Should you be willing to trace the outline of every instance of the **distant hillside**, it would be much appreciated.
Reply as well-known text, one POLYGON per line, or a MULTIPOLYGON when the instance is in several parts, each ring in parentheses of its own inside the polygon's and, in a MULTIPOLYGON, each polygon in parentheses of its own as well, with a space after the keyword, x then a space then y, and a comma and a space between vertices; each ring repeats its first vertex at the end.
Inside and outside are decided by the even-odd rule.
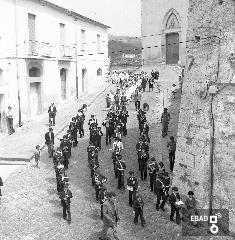
POLYGON ((109 42, 108 46, 109 50, 109 56, 111 60, 111 66, 117 65, 122 66, 120 65, 124 66, 128 65, 133 66, 141 65, 141 49, 142 47, 140 38, 134 38, 126 36, 119 36, 109 35, 109 42))

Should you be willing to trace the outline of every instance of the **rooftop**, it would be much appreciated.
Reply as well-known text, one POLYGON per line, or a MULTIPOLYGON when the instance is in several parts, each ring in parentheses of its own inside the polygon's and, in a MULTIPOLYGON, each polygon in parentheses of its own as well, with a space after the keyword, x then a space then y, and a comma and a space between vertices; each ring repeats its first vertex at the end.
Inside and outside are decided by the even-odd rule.
POLYGON ((65 13, 69 16, 71 16, 75 18, 75 19, 79 19, 90 23, 104 28, 110 28, 110 27, 104 24, 94 20, 86 17, 82 15, 65 8, 55 4, 46 0, 35 0, 37 1, 42 5, 51 7, 52 8, 65 13))

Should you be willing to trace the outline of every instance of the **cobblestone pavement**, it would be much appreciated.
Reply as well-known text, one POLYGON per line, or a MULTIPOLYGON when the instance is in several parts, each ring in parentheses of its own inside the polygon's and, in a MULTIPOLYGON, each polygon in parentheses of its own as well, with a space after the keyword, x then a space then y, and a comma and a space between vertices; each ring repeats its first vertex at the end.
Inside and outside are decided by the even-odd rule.
MULTIPOLYGON (((87 121, 91 113, 96 113, 99 125, 106 116, 104 94, 96 100, 95 104, 91 105, 86 115, 85 132, 85 138, 79 140, 78 148, 72 148, 72 156, 69 167, 68 174, 70 178, 70 184, 73 195, 71 206, 72 218, 72 223, 69 225, 62 217, 62 209, 56 190, 56 183, 52 160, 48 158, 46 150, 43 153, 40 169, 35 168, 33 161, 26 166, 21 167, 9 177, 4 187, 2 202, 0 206, 0 240, 51 240, 55 239, 60 240, 97 240, 102 227, 102 222, 99 218, 99 205, 95 200, 95 190, 91 185, 90 172, 87 166, 87 155, 86 148, 88 144, 88 132, 87 121)), ((118 229, 120 240, 183 240, 194 238, 185 238, 181 236, 181 227, 169 221, 169 206, 165 213, 155 211, 155 197, 150 191, 148 185, 148 181, 141 181, 139 173, 137 170, 137 158, 135 148, 139 134, 136 115, 134 108, 134 103, 130 103, 128 109, 130 116, 128 120, 128 134, 124 141, 124 147, 123 158, 126 159, 127 170, 132 169, 137 173, 145 203, 144 210, 147 226, 143 229, 139 223, 137 226, 133 224, 133 211, 128 205, 128 194, 126 190, 123 195, 119 190, 116 190, 117 182, 114 178, 110 147, 105 147, 104 138, 102 144, 103 148, 99 155, 100 163, 102 172, 108 177, 107 188, 116 192, 120 213, 121 221, 118 229)), ((167 166, 166 148, 162 147, 167 139, 161 140, 161 127, 159 123, 159 118, 162 110, 161 101, 155 92, 146 92, 143 96, 143 102, 148 102, 150 106, 150 111, 146 114, 150 124, 150 136, 151 140, 150 155, 155 157, 159 160, 163 158, 167 166)), ((170 135, 175 134, 174 123, 175 119, 170 126, 170 135)), ((176 109, 179 99, 174 102, 172 108, 176 109)), ((174 120, 174 115, 172 112, 172 117, 174 120)))
MULTIPOLYGON (((29 159, 33 155, 35 146, 38 144, 42 147, 44 144, 44 135, 46 131, 48 131, 49 124, 48 121, 48 114, 46 114, 37 116, 35 119, 27 123, 20 128, 17 128, 15 133, 11 135, 0 135, 0 140, 1 144, 0 149, 0 159, 12 159, 16 158, 29 159)), ((56 124, 53 128, 55 134, 61 130, 71 119, 83 103, 90 104, 98 94, 108 87, 111 84, 106 82, 98 88, 96 92, 81 95, 78 100, 75 100, 71 102, 64 103, 57 107, 56 124)))

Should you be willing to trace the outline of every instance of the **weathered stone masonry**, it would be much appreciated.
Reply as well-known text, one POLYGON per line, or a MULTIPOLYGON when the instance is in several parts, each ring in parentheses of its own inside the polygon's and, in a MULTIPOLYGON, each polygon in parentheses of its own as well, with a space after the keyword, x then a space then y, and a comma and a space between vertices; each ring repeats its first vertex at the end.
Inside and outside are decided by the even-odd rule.
POLYGON ((176 158, 173 185, 178 186, 181 193, 186 195, 189 190, 193 190, 201 208, 209 208, 211 180, 210 154, 211 150, 212 125, 210 109, 212 99, 212 109, 215 129, 214 134, 214 147, 213 160, 214 178, 212 204, 212 208, 228 208, 230 212, 230 230, 235 232, 235 76, 235 0, 191 0, 189 6, 187 45, 187 62, 179 121, 176 158), (217 92, 213 97, 209 93, 209 87, 214 84, 217 88, 217 92))

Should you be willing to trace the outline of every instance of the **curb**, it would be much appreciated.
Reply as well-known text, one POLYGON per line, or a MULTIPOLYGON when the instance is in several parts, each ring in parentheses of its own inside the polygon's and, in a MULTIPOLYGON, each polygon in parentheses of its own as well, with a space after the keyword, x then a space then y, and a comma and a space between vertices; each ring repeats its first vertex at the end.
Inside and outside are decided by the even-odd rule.
MULTIPOLYGON (((23 165, 25 164, 20 164, 16 162, 29 162, 33 159, 34 155, 32 155, 32 156, 28 158, 24 158, 20 157, 19 158, 15 157, 11 158, 7 157, 0 157, 0 165, 23 165), (11 160, 12 164, 8 162, 10 162, 11 160), (3 162, 6 161, 6 163, 3 162)), ((89 107, 95 102, 97 98, 105 92, 112 84, 113 83, 109 83, 106 87, 93 98, 87 106, 89 107)), ((57 137, 60 133, 64 131, 66 127, 68 127, 67 123, 65 126, 56 133, 55 133, 54 137, 57 137)), ((43 142, 41 149, 39 150, 43 150, 46 146, 45 142, 44 144, 43 142)))

